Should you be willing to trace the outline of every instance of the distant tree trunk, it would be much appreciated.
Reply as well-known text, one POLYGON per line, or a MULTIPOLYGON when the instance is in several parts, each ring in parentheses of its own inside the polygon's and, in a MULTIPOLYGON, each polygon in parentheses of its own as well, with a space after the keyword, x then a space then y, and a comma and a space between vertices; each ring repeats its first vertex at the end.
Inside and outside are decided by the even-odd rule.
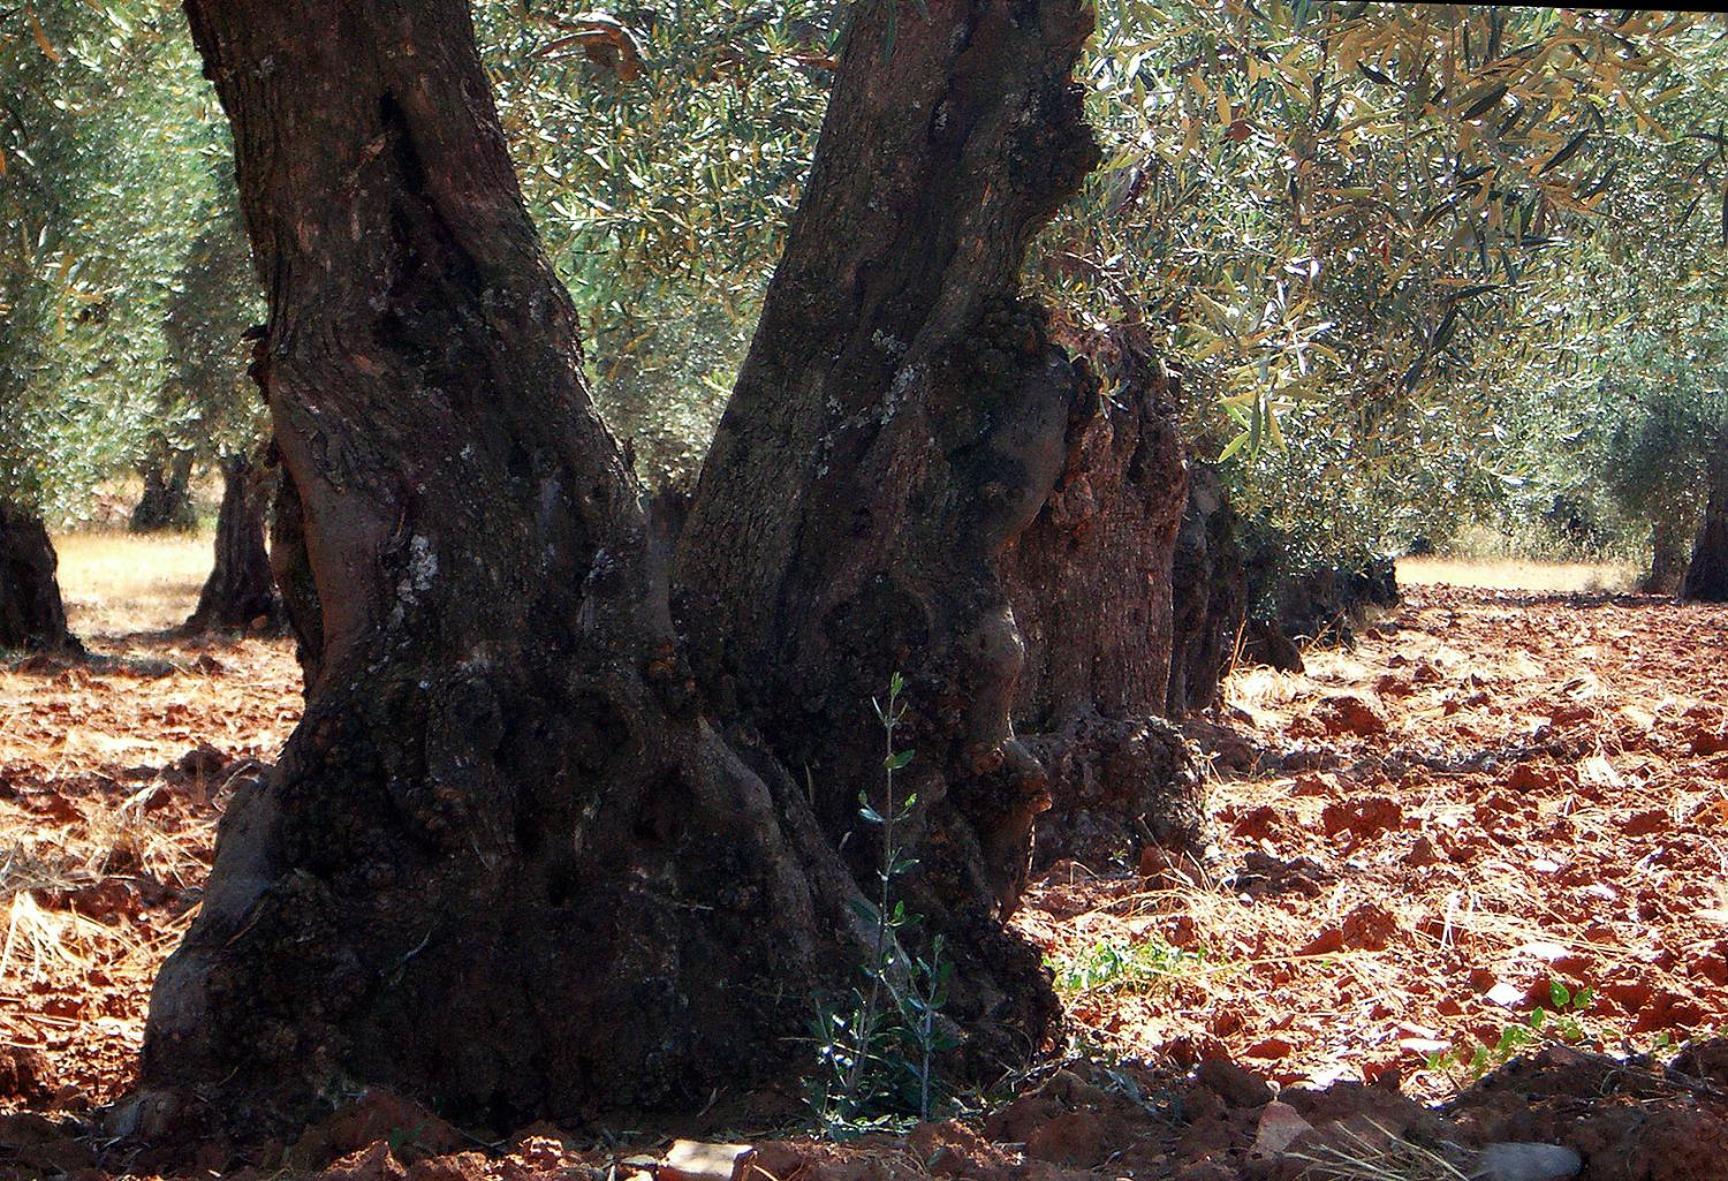
POLYGON ((192 504, 190 487, 194 456, 191 451, 170 449, 166 446, 139 467, 144 483, 144 491, 131 516, 130 529, 134 532, 144 532, 192 528, 196 522, 192 504))
POLYGON ((1191 466, 1188 504, 1178 538, 1173 569, 1174 611, 1173 644, 1167 702, 1167 716, 1178 719, 1211 708, 1217 701, 1220 687, 1231 666, 1237 639, 1244 626, 1247 601, 1247 579, 1240 542, 1236 534, 1236 518, 1218 475, 1207 466, 1191 466))
POLYGON ((1728 455, 1719 447, 1710 464, 1709 491, 1705 513, 1697 535, 1680 593, 1681 598, 1688 601, 1728 602, 1728 455))
POLYGON ((0 649, 25 649, 79 652, 82 648, 69 630, 56 575, 57 556, 42 519, 17 504, 0 500, 0 649))
POLYGON ((858 911, 862 896, 789 773, 760 778, 707 727, 675 640, 638 487, 583 384, 574 307, 541 251, 517 187, 462 0, 393 5, 315 0, 189 0, 193 35, 233 125, 243 210, 272 308, 255 364, 290 487, 280 563, 309 661, 305 714, 267 782, 229 804, 200 914, 153 988, 136 1111, 147 1127, 205 1103, 251 1137, 355 1083, 392 1086, 477 1124, 509 1125, 533 1116, 702 1104, 714 1089, 784 1071, 813 989, 850 983, 874 929, 858 911))
POLYGON ((273 580, 265 536, 268 489, 261 470, 244 455, 231 455, 221 460, 224 490, 217 523, 214 566, 202 589, 197 607, 183 628, 190 633, 215 630, 265 630, 279 627, 284 613, 273 580))
POLYGON ((1652 525, 1652 557, 1649 571, 1640 588, 1648 593, 1672 595, 1678 593, 1684 580, 1688 563, 1685 535, 1682 526, 1671 518, 1663 518, 1652 525))

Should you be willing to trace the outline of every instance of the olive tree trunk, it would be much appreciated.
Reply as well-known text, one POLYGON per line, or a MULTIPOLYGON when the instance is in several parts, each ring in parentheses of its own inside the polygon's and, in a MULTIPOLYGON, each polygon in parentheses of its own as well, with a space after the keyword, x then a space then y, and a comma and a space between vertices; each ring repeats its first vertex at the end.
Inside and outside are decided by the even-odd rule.
POLYGON ((859 796, 880 800, 880 736, 867 702, 899 670, 909 682, 908 742, 918 752, 905 781, 920 803, 912 827, 920 859, 908 901, 956 953, 955 1004, 984 1054, 1037 1044, 1056 1010, 1034 950, 1001 932, 1028 875, 1034 821, 1079 778, 1063 765, 1070 749, 1139 743, 1137 734, 1062 733, 1090 718, 1140 729, 1138 719, 1163 705, 1161 640, 1168 647, 1168 539, 1180 499, 1181 463, 1143 385, 1119 414, 1102 405, 1096 376, 1054 340, 1049 313, 1021 295, 1026 246, 1098 159, 1071 73, 1093 17, 1077 0, 915 5, 866 0, 852 33, 847 60, 835 87, 811 177, 734 394, 722 418, 679 544, 675 602, 702 682, 743 742, 808 779, 820 823, 861 874, 878 856, 875 831, 858 821, 859 796), (1113 574, 1090 567, 1106 548, 1083 535, 1122 529, 1133 552, 1112 558, 1128 596, 1063 619, 1069 589, 1039 562, 1066 562, 1099 593, 1113 574), (1095 465, 1094 503, 1080 490, 1095 465), (1026 629, 1038 617, 1052 642, 1026 629), (1098 652, 1064 648, 1096 639, 1098 652), (1145 471, 1124 484, 1139 455, 1145 471))
POLYGON ((1678 593, 1683 583, 1688 565, 1687 540, 1684 525, 1670 517, 1664 517, 1653 524, 1651 532, 1652 542, 1652 556, 1649 570, 1639 589, 1648 593, 1673 595, 1678 593))
POLYGON ((1189 480, 1175 417, 1177 390, 1136 330, 1125 325, 1104 333, 1064 329, 1063 340, 1111 384, 1113 395, 1082 406, 1070 425, 1068 459, 1036 518, 1005 552, 1001 563, 1025 653, 1012 718, 1016 732, 1039 759, 1051 782, 1052 805, 1036 824, 1034 869, 1068 856, 1095 866, 1136 852, 1147 840, 1190 853, 1200 847, 1202 814, 1198 772, 1178 729, 1164 719, 1173 652, 1173 561, 1189 480))
POLYGON ((221 460, 224 485, 214 544, 215 559, 195 610, 183 627, 188 633, 221 630, 273 630, 281 625, 283 618, 282 602, 276 590, 264 537, 269 493, 265 470, 243 455, 235 454, 221 460))
POLYGON ((229 807, 202 912, 153 990, 139 1112, 164 1117, 195 1094, 236 1122, 285 1114, 354 1083, 392 1085, 480 1123, 689 1104, 787 1065, 814 991, 850 984, 877 931, 859 883, 873 896, 880 851, 858 819, 860 797, 882 804, 883 736, 869 704, 898 669, 911 684, 899 805, 918 801, 900 836, 918 863, 903 898, 945 942, 955 970, 947 1014, 965 1037, 959 1060, 982 1073, 1037 1051, 1057 1010, 1038 952, 1003 926, 1029 866, 1031 826, 1070 765, 1131 749, 1163 692, 1158 656, 1132 655, 1168 631, 1167 560, 1157 553, 1180 508, 1180 462, 1151 383, 1114 412, 1018 288, 1026 243, 1097 160, 1071 73, 1092 18, 1080 0, 865 0, 854 12, 813 173, 749 357, 678 543, 678 605, 694 661, 681 654, 642 494, 582 383, 575 317, 525 214, 460 1, 187 0, 195 38, 234 127, 242 205, 271 309, 255 362, 285 470, 273 558, 308 671, 306 714, 267 784, 229 807), (1134 545, 1137 564, 1090 585, 1131 599, 1132 622, 1059 618, 1066 590, 1037 560, 1106 559, 1083 520, 1134 545), (1021 633, 1019 616, 1100 645, 1080 666, 1021 633), (1095 470, 1095 508, 1074 509, 1095 470))
POLYGON ((309 655, 306 713, 267 782, 229 805, 201 912, 153 987, 135 1126, 148 1129, 210 1105, 229 1126, 253 1136, 356 1084, 390 1085, 477 1124, 697 1103, 784 1062, 814 984, 848 978, 865 940, 854 886, 797 792, 777 793, 704 724, 676 648, 635 482, 584 388, 573 306, 542 253, 512 172, 462 2, 360 3, 325 0, 189 0, 194 37, 233 125, 243 212, 271 307, 255 365, 293 496, 283 566, 301 579, 288 596, 309 655))
POLYGON ((57 556, 42 519, 16 503, 0 500, 0 649, 82 651, 78 642, 70 633, 56 575, 57 556))
POLYGON ((192 451, 171 449, 164 442, 139 469, 143 482, 143 492, 130 518, 129 527, 133 533, 192 528, 196 522, 191 499, 191 479, 194 457, 192 451))
POLYGON ((1691 556, 1680 590, 1680 597, 1686 601, 1728 602, 1728 457, 1720 448, 1710 461, 1708 497, 1704 515, 1693 545, 1691 556))
POLYGON ((1210 709, 1217 703, 1222 682, 1230 670, 1238 637, 1244 627, 1247 602, 1247 579, 1235 515, 1220 477, 1210 466, 1194 465, 1190 470, 1188 501, 1177 541, 1173 570, 1174 618, 1171 662, 1166 713, 1177 720, 1210 709))

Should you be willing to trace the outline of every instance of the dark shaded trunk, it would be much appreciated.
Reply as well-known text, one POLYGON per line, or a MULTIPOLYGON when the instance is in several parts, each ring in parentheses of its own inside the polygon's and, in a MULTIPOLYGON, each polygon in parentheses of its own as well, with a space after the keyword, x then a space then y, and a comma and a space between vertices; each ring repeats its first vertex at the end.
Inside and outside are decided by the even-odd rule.
POLYGON ((1728 602, 1728 456, 1719 451, 1710 461, 1709 492, 1704 516, 1694 542, 1689 563, 1680 590, 1680 597, 1687 601, 1728 602))
POLYGON ((1649 570, 1640 587, 1646 593, 1669 595, 1677 594, 1683 584, 1688 566, 1687 539, 1685 530, 1679 522, 1665 517, 1652 525, 1652 556, 1649 570))
POLYGON ((282 604, 275 587, 265 541, 266 509, 270 496, 266 471, 243 455, 231 455, 221 461, 224 485, 214 544, 215 560, 194 612, 183 627, 185 631, 236 630, 266 631, 278 628, 283 620, 282 604))
POLYGON ((134 1127, 151 1129, 205 1102, 250 1137, 357 1083, 389 1085, 478 1124, 704 1102, 714 1087, 756 1078, 798 1050, 784 1038, 816 984, 847 978, 866 941, 855 885, 815 827, 800 791, 760 779, 696 715, 694 689, 678 657, 637 485, 583 386, 574 310, 541 251, 514 179, 462 2, 425 0, 414 5, 189 0, 194 36, 233 125, 243 210, 271 308, 255 366, 291 489, 282 564, 310 669, 305 715, 267 782, 230 803, 201 912, 153 988, 134 1127))
POLYGON ((1175 720, 1209 709, 1217 703, 1221 684, 1228 674, 1244 624, 1247 601, 1247 580, 1237 530, 1237 520, 1219 476, 1208 465, 1191 464, 1187 504, 1176 545, 1172 578, 1174 605, 1173 639, 1166 711, 1175 720))
POLYGON ((1263 590, 1251 584, 1250 595, 1259 602, 1270 599, 1275 606, 1275 613, 1267 620, 1277 632, 1302 645, 1348 642, 1356 626, 1378 609, 1394 606, 1399 601, 1394 565, 1390 559, 1372 559, 1355 568, 1326 567, 1292 571, 1278 567, 1273 584, 1263 590))
POLYGON ((141 465, 139 470, 144 482, 143 492, 130 518, 129 528, 134 532, 147 532, 171 529, 191 529, 196 523, 190 488, 194 457, 192 451, 174 450, 162 445, 158 453, 141 465))
POLYGON ((56 650, 81 653, 81 645, 70 633, 57 579, 57 556, 42 519, 14 503, 0 500, 0 649, 56 650))
POLYGON ((1243 662, 1265 664, 1287 672, 1303 672, 1302 651, 1310 647, 1344 644, 1351 642, 1355 629, 1381 609, 1396 605, 1399 599, 1394 559, 1370 556, 1353 565, 1316 565, 1287 534, 1273 526, 1248 531, 1243 543, 1249 617, 1239 655, 1243 662))

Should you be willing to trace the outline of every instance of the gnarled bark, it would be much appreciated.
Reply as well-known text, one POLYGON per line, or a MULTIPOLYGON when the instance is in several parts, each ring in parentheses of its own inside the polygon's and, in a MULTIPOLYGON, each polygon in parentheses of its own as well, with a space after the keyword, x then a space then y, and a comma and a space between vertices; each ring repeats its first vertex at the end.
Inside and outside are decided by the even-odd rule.
POLYGON ((317 682, 323 645, 323 621, 316 584, 307 549, 304 517, 300 499, 292 474, 280 461, 280 451, 271 443, 279 476, 270 521, 270 544, 268 552, 274 582, 281 600, 285 620, 296 641, 296 655, 302 671, 303 686, 308 687, 317 682))
POLYGON ((972 1032, 975 1057, 1019 1058, 1040 1043, 1056 1007, 1036 952, 1000 928, 1024 883, 1032 821, 1048 804, 1048 774, 1011 728, 1024 650, 1001 560, 1042 508, 1068 462, 1070 426, 1097 398, 1092 379, 1051 340, 1044 311, 1019 297, 1025 246, 1098 159, 1070 73, 1092 20, 1079 0, 947 0, 924 7, 864 0, 851 29, 809 183, 734 394, 723 416, 681 539, 675 584, 699 677, 716 702, 776 760, 807 774, 823 831, 845 845, 858 873, 876 859, 875 834, 857 821, 857 800, 880 787, 880 737, 866 703, 896 669, 908 678, 909 743, 917 752, 905 785, 920 801, 910 832, 921 862, 906 891, 931 931, 944 933, 957 962, 950 1008, 972 1032))
POLYGON ((17 504, 0 499, 0 649, 81 651, 81 647, 69 630, 56 575, 57 556, 42 519, 17 504))
POLYGON ((1220 479, 1211 467, 1190 464, 1188 500, 1176 545, 1172 577, 1174 602, 1172 651, 1166 710, 1168 716, 1178 720, 1213 707, 1234 658, 1236 643, 1244 625, 1247 602, 1247 579, 1237 529, 1237 519, 1220 479))
POLYGON ((764 783, 706 727, 677 654, 636 484, 582 384, 574 309, 540 250, 512 172, 460 0, 358 5, 326 0, 189 0, 194 36, 233 124, 243 210, 272 307, 255 366, 293 493, 285 564, 311 583, 290 593, 309 651, 306 714, 266 783, 229 805, 201 912, 153 990, 137 1106, 147 1128, 196 1098, 251 1135, 354 1083, 389 1085, 478 1123, 701 1102, 715 1086, 748 1080, 786 1058, 788 1013, 818 981, 842 979, 862 945, 854 887, 788 779, 764 783))
POLYGON ((235 454, 221 460, 224 488, 214 543, 215 560, 192 615, 183 627, 189 633, 213 630, 272 630, 282 625, 283 607, 275 588, 265 541, 265 521, 269 492, 266 472, 244 455, 235 454))
POLYGON ((1092 19, 1079 0, 866 0, 854 13, 815 167, 751 352, 678 543, 679 603, 699 678, 681 660, 641 493, 582 385, 573 309, 540 252, 514 182, 459 0, 405 6, 188 0, 196 38, 234 124, 243 207, 272 308, 257 365, 287 477, 275 559, 309 672, 305 718, 267 784, 230 806, 203 911, 156 984, 146 1036, 145 1081, 165 1094, 210 1096, 233 1117, 283 1111, 331 1086, 383 1082, 482 1122, 688 1102, 781 1063, 810 991, 846 983, 875 930, 856 908, 880 854, 856 812, 882 785, 882 735, 868 705, 897 668, 909 677, 911 765, 897 781, 920 800, 900 835, 920 861, 904 898, 955 961, 948 1014, 968 1036, 963 1057, 982 1068, 1026 1057, 1043 1041, 1056 1007, 1038 952, 1003 927, 1027 871, 1031 822, 1048 801, 1051 769, 1153 749, 1128 732, 1163 694, 1161 663, 1128 647, 1165 626, 1157 547, 1174 525, 1180 470, 1151 386, 1117 418, 1018 291, 1025 244, 1097 159, 1070 73, 1092 19), (1079 670, 1050 647, 1024 702, 1018 608, 1067 636, 1056 583, 1015 588, 1015 546, 1073 544, 1082 518, 1109 532, 1155 504, 1142 570, 1124 573, 1142 613, 1129 627, 1085 626, 1102 645, 1079 670), (1053 730, 1036 745, 1015 737, 1016 710, 1053 730), (1115 479, 1078 515, 1079 480, 1115 479), (724 723, 724 741, 697 713, 703 703, 724 723))
POLYGON ((1113 386, 1112 398, 1091 397, 1071 418, 1067 462, 1037 516, 1004 552, 1001 563, 1025 653, 1011 720, 1050 778, 1052 807, 1037 819, 1034 868, 1071 856, 1092 863, 1134 852, 1148 840, 1193 851, 1201 842, 1202 807, 1195 765, 1179 732, 1163 718, 1172 660, 1172 555, 1186 498, 1187 472, 1176 424, 1173 387, 1130 327, 1084 334, 1069 328, 1063 335, 1113 386))

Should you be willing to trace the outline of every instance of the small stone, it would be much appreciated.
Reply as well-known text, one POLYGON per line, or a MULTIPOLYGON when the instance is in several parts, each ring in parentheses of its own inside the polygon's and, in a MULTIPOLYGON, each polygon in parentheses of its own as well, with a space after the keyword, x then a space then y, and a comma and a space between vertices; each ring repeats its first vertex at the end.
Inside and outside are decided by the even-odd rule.
POLYGON ((1644 836, 1664 832, 1671 828, 1671 822, 1667 812, 1659 808, 1637 811, 1622 823, 1622 831, 1628 836, 1644 836))
POLYGON ((1107 1154, 1104 1125, 1098 1116, 1090 1111, 1080 1110, 1063 1114, 1033 1130, 1025 1142, 1025 1155, 1029 1158, 1075 1168, 1091 1168, 1101 1163, 1107 1154))
POLYGON ((1294 1052, 1295 1046, 1286 1039, 1276 1036, 1270 1036, 1248 1047, 1244 1052, 1245 1057, 1267 1060, 1277 1060, 1287 1057, 1294 1052))
POLYGON ((207 778, 215 776, 230 762, 229 756, 208 743, 202 743, 197 747, 188 751, 178 760, 176 766, 182 773, 197 778, 207 778))
POLYGON ((1385 716, 1375 705, 1360 697, 1344 694, 1325 697, 1315 711, 1315 715, 1327 733, 1332 735, 1349 734, 1366 737, 1385 733, 1387 728, 1385 716))
POLYGON ((1250 1156, 1255 1157, 1272 1156, 1282 1152, 1303 1133, 1312 1131, 1312 1126, 1290 1105, 1275 1100, 1266 1104, 1262 1110, 1250 1156))
POLYGON ((379 1139, 369 1146, 342 1157, 328 1165, 322 1172, 327 1181, 406 1181, 407 1169, 393 1156, 389 1142, 379 1139))
POLYGON ((1471 1177, 1477 1181, 1554 1181, 1575 1176, 1582 1170, 1582 1159, 1575 1150, 1561 1145, 1531 1142, 1500 1142, 1486 1146, 1479 1155, 1471 1177))
POLYGON ((1373 903, 1365 903, 1355 908, 1344 918, 1341 928, 1341 938, 1346 947, 1363 950, 1384 950, 1401 929, 1400 921, 1389 911, 1373 903))
POLYGON ((1212 1057, 1201 1062, 1196 1071, 1197 1082, 1221 1097, 1232 1106, 1244 1108, 1259 1107, 1273 1099, 1273 1091, 1265 1080, 1226 1058, 1212 1057))
POLYGON ((753 1146, 743 1144, 707 1143, 677 1139, 669 1149, 655 1172, 660 1181, 741 1181, 755 1153, 753 1146))

